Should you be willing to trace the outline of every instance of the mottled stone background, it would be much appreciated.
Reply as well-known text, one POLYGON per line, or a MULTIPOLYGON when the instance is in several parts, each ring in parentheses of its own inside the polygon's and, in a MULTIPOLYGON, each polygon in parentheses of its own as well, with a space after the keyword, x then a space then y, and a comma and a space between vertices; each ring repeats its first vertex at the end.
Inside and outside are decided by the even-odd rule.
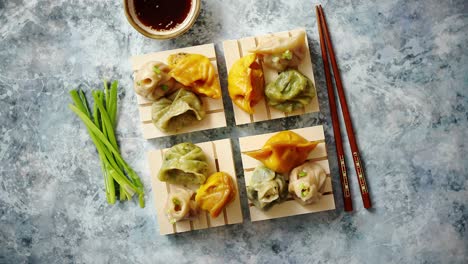
POLYGON ((355 212, 343 213, 325 83, 312 1, 280 1, 254 0, 224 1, 204 0, 199 20, 188 33, 174 40, 158 41, 141 36, 126 22, 121 1, 61 0, 38 1, 0 0, 0 263, 237 263, 467 263, 468 175, 468 9, 466 1, 322 1, 329 22, 357 135, 365 164, 374 205, 372 211, 363 209, 354 173, 350 169, 355 212), (235 127, 230 100, 224 96, 229 128, 149 141, 142 139, 134 92, 131 87, 130 55, 215 42, 222 84, 226 92, 226 72, 221 44, 223 40, 292 29, 303 26, 307 29, 322 113, 235 127), (238 136, 306 126, 324 123, 332 169, 337 210, 333 211, 254 223, 249 221, 237 141, 238 136), (159 236, 145 154, 147 150, 188 140, 197 142, 233 137, 245 224, 169 236, 159 236), (84 127, 68 108, 70 89, 80 87, 86 91, 100 87, 102 78, 121 80, 118 135, 123 155, 141 176, 145 184, 147 206, 141 210, 134 201, 111 206, 106 203, 100 166, 95 150, 84 127))

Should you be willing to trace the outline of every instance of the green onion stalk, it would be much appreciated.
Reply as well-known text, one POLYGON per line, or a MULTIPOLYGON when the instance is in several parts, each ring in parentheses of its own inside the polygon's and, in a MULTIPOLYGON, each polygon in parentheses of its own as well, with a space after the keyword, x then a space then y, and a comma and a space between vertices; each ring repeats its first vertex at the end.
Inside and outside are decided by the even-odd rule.
POLYGON ((118 82, 114 81, 109 88, 107 81, 104 79, 104 91, 100 90, 96 90, 92 91, 92 96, 94 100, 94 104, 91 112, 85 95, 82 90, 75 89, 70 92, 74 104, 69 104, 69 108, 83 121, 97 150, 100 159, 102 171, 104 178, 106 197, 109 204, 115 204, 118 190, 119 200, 131 200, 133 195, 137 194, 139 198, 139 204, 142 208, 145 206, 143 185, 135 171, 125 162, 120 153, 115 133, 117 108, 117 94, 118 82))

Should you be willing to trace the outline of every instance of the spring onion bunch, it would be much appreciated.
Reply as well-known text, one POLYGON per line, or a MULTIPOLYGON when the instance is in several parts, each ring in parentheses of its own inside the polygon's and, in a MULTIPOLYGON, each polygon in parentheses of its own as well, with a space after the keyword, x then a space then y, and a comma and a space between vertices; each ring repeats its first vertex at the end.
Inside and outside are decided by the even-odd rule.
POLYGON ((91 113, 84 91, 76 89, 69 92, 71 96, 74 104, 69 104, 69 108, 83 121, 97 150, 101 162, 101 166, 105 184, 106 197, 109 204, 115 204, 118 195, 120 201, 127 200, 131 200, 134 194, 138 195, 140 207, 144 208, 144 189, 139 177, 135 172, 125 161, 122 157, 118 146, 114 130, 116 125, 117 103, 117 92, 118 82, 114 81, 109 88, 107 81, 104 81, 104 91, 100 90, 91 91, 94 102, 93 108, 91 113))

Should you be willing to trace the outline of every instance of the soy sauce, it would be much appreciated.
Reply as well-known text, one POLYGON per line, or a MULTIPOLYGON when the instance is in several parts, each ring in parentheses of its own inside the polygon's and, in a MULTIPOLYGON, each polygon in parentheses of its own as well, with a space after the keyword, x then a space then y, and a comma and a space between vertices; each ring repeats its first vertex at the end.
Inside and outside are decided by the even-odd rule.
POLYGON ((144 25, 156 30, 163 31, 170 30, 174 28, 185 20, 189 13, 191 8, 191 0, 133 0, 136 13, 137 17, 144 25))

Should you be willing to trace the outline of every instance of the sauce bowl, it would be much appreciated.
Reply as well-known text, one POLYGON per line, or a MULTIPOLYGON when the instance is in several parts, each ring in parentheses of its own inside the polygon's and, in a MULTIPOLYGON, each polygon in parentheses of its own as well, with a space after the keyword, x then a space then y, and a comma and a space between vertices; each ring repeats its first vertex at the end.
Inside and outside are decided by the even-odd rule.
POLYGON ((190 29, 195 22, 199 14, 200 10, 201 0, 191 0, 191 5, 190 10, 187 15, 183 22, 171 29, 162 31, 161 30, 157 30, 143 24, 139 19, 136 12, 134 2, 136 0, 124 0, 124 8, 125 14, 129 23, 140 33, 147 37, 155 39, 169 39, 174 38, 181 35, 190 29))

